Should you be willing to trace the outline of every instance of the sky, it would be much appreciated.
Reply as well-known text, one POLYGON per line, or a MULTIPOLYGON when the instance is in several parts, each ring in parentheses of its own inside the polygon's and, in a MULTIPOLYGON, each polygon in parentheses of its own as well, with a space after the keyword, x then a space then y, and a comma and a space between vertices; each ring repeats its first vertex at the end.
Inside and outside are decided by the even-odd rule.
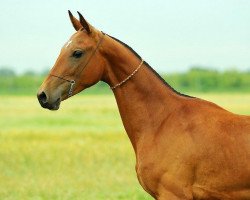
POLYGON ((88 22, 97 28, 115 37, 128 44, 152 66, 157 72, 183 72, 194 66, 202 66, 220 70, 234 69, 245 70, 250 70, 250 0, 244 0, 140 0, 76 0, 72 1, 56 0, 45 1, 31 0, 10 0, 1 2, 0 23, 0 68, 4 66, 13 69, 18 72, 33 71, 41 72, 52 67, 59 53, 61 48, 74 32, 68 16, 67 10, 71 10, 76 16, 76 11, 80 11, 88 22))

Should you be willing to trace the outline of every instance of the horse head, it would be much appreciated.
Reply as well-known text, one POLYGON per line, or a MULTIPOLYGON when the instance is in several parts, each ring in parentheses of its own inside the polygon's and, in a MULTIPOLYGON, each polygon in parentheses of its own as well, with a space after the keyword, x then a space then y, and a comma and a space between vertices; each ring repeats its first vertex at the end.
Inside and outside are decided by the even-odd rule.
POLYGON ((105 34, 97 30, 86 21, 82 15, 78 11, 79 17, 78 21, 69 10, 69 16, 73 26, 76 31, 70 38, 62 48, 60 54, 57 59, 53 67, 48 75, 42 84, 37 95, 39 101, 42 107, 52 110, 59 110, 60 102, 78 93, 84 89, 89 87, 95 84, 101 79, 103 75, 105 62, 100 53, 100 47, 105 34))

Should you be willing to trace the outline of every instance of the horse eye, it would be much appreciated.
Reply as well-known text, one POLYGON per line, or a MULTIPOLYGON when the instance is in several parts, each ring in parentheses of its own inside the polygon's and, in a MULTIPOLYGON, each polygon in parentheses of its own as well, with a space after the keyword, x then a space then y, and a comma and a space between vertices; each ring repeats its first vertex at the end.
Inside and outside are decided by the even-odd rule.
POLYGON ((75 50, 77 51, 74 51, 72 56, 75 58, 80 58, 83 54, 83 52, 79 50, 75 50))

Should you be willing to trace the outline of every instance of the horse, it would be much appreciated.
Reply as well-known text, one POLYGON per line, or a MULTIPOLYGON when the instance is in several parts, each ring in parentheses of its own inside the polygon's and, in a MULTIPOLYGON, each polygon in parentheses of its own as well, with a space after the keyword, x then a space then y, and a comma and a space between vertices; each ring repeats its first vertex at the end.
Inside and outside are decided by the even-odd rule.
POLYGON ((122 121, 128 136, 132 144, 136 157, 136 171, 139 182, 144 189, 156 200, 189 200, 194 199, 213 200, 243 200, 250 199, 250 116, 238 115, 230 112, 211 102, 179 93, 167 83, 131 48, 119 40, 100 31, 87 22, 79 11, 79 20, 68 11, 71 22, 76 31, 62 48, 60 54, 51 70, 39 89, 37 96, 42 107, 52 110, 59 109, 61 101, 65 100, 100 81, 107 83, 114 94, 122 121))

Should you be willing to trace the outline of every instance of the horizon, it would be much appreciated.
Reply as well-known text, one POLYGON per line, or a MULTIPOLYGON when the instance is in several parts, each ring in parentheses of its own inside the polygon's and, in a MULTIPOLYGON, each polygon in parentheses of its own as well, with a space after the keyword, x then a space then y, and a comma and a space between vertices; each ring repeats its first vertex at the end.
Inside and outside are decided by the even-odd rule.
MULTIPOLYGON (((158 71, 155 72, 162 76, 168 75, 181 74, 186 74, 193 70, 199 70, 203 71, 219 73, 221 74, 229 72, 247 73, 250 73, 250 67, 245 69, 241 69, 233 67, 232 68, 216 69, 215 67, 201 66, 193 65, 195 66, 191 66, 185 70, 181 71, 176 71, 166 72, 162 71, 158 72, 158 71)), ((14 67, 6 66, 3 65, 2 67, 0 64, 0 76, 7 73, 12 76, 12 75, 17 76, 29 75, 34 76, 46 75, 49 73, 50 69, 51 68, 43 68, 43 70, 42 71, 38 71, 30 69, 25 70, 21 71, 16 70, 14 67)))

